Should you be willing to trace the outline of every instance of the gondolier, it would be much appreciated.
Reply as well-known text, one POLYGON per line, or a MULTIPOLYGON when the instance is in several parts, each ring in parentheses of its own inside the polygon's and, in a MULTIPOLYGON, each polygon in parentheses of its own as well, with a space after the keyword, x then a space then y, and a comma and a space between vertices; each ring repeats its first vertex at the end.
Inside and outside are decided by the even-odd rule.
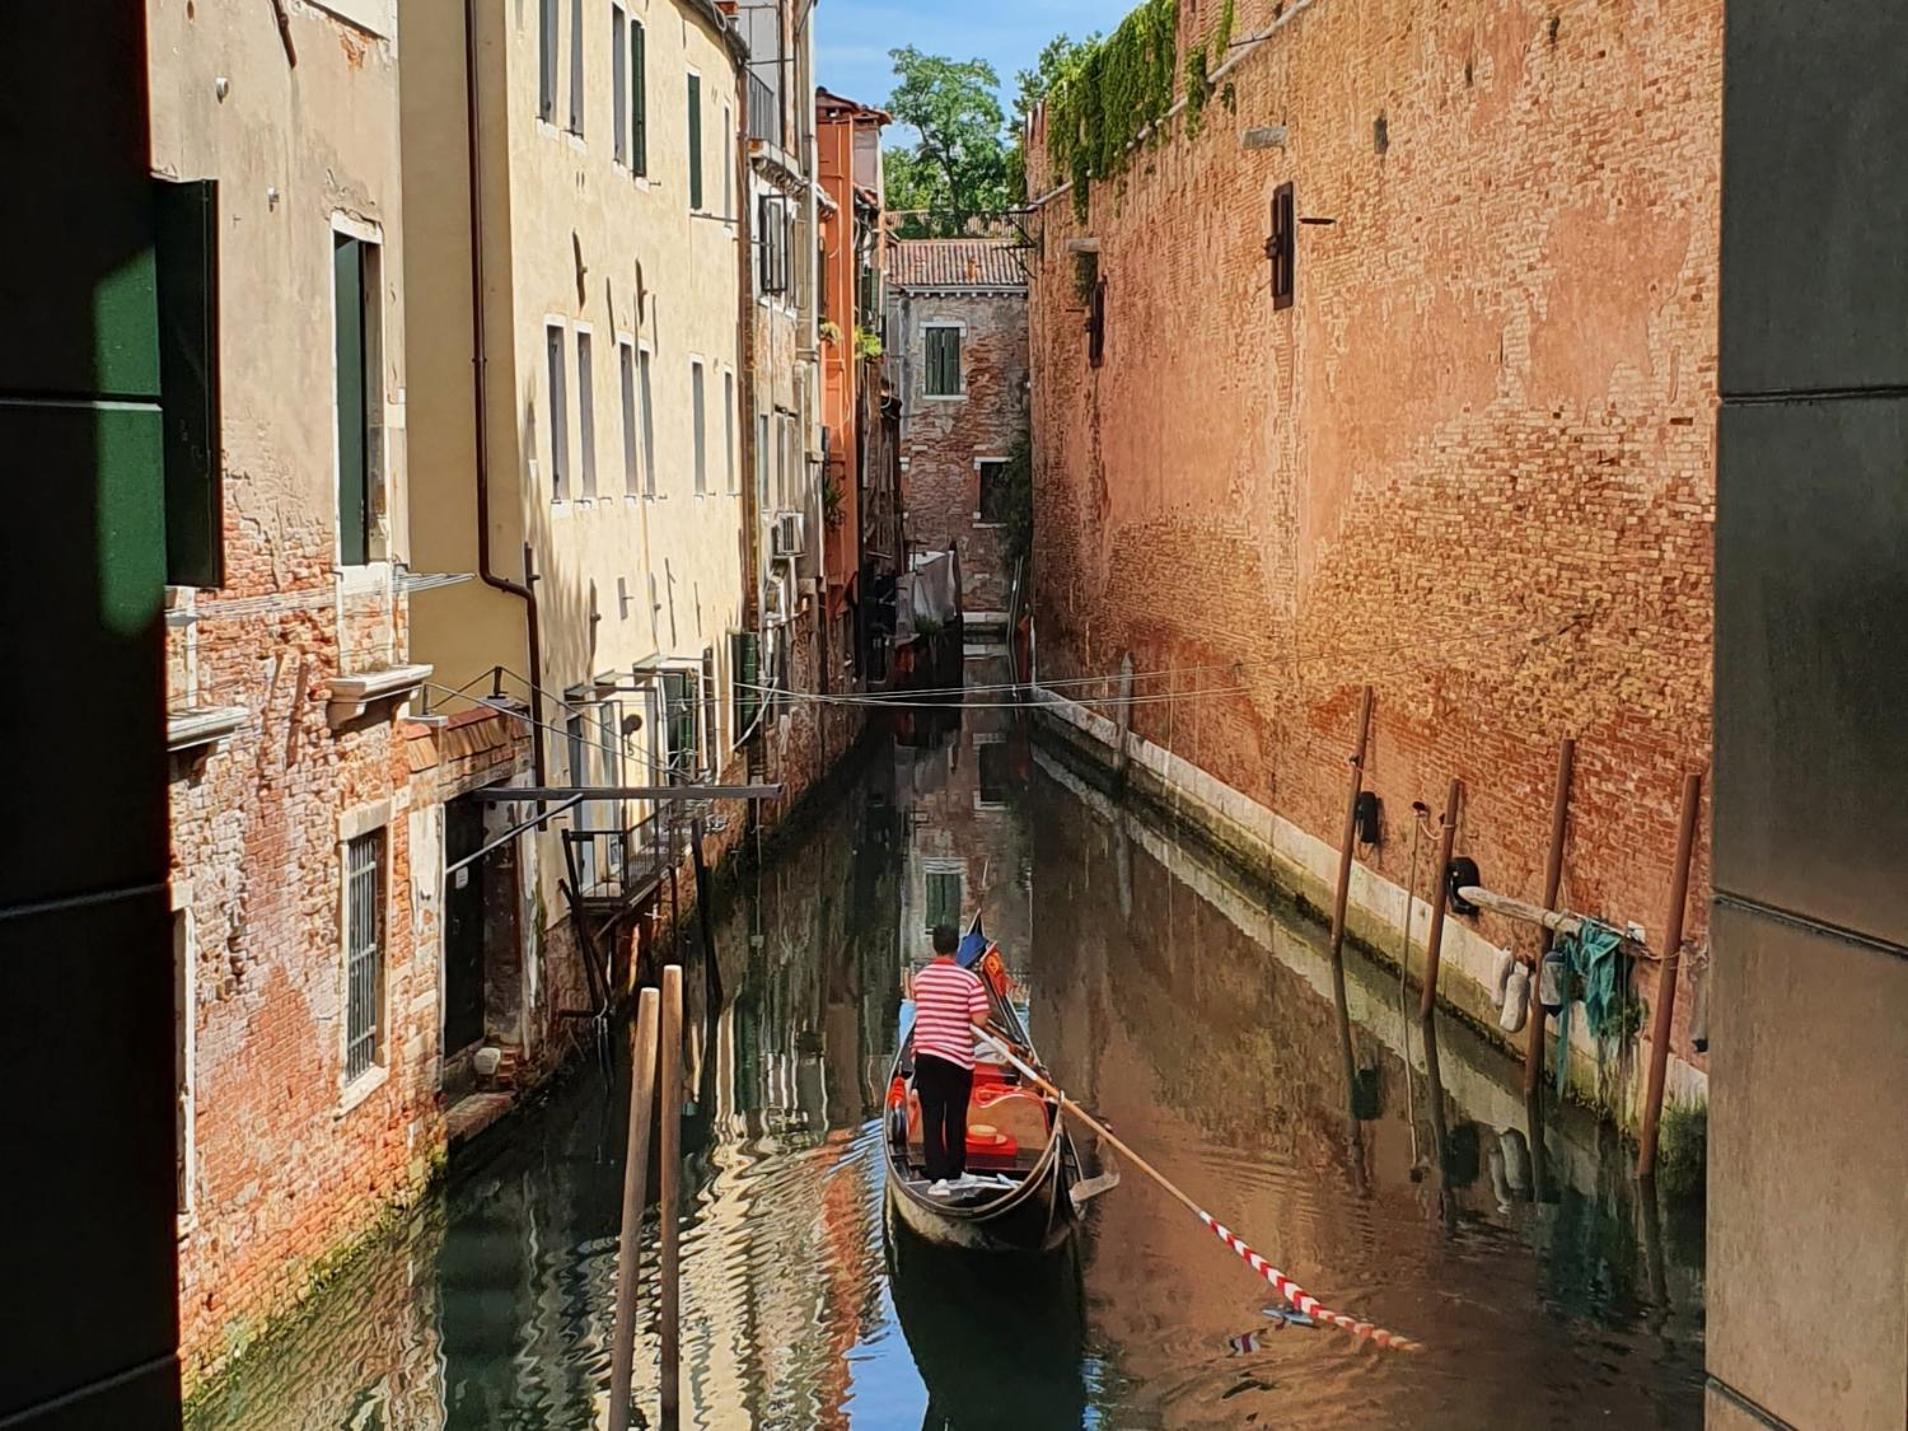
POLYGON ((981 978, 955 961, 959 938, 954 928, 939 924, 932 932, 933 960, 914 976, 912 994, 916 1006, 914 1089, 920 1101, 924 1159, 931 1194, 942 1195, 974 1186, 966 1170, 968 1110, 974 1075, 974 1038, 976 1029, 985 1029, 990 1005, 981 978))

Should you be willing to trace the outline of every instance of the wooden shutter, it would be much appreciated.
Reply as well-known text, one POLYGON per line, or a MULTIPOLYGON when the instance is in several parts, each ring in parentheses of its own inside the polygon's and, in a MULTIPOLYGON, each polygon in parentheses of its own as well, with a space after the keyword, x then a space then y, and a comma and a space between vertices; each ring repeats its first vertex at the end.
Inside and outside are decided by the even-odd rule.
POLYGON ((760 704, 760 692, 754 688, 761 685, 759 634, 754 632, 738 631, 729 633, 732 700, 733 740, 737 744, 750 737, 760 704))
POLYGON ((368 560, 369 500, 368 463, 368 396, 365 363, 363 243, 342 234, 334 234, 334 283, 339 558, 343 565, 364 565, 368 560))
POLYGON ((221 434, 220 428, 217 181, 163 182, 156 182, 158 334, 164 431, 163 464, 166 541, 166 580, 171 585, 217 587, 223 582, 221 434))
POLYGON ((1275 310, 1292 306, 1295 289, 1295 271, 1296 227, 1293 183, 1287 182, 1274 191, 1271 206, 1271 231, 1266 243, 1266 254, 1271 266, 1271 291, 1275 310))
POLYGON ((691 210, 701 210, 704 206, 701 81, 699 76, 690 74, 687 86, 688 126, 689 202, 691 210))
POLYGON ((1105 343, 1105 322, 1106 280, 1101 278, 1096 281, 1090 302, 1087 330, 1089 339, 1089 361, 1091 366, 1097 368, 1103 364, 1105 343))

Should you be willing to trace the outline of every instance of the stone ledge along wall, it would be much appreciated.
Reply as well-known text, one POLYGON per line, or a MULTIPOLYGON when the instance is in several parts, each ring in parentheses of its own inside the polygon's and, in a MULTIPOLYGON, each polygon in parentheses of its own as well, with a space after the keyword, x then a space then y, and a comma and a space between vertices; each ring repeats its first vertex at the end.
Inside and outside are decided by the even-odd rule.
MULTIPOLYGON (((1457 852, 1476 858, 1488 888, 1540 900, 1559 739, 1579 740, 1562 899, 1568 907, 1663 934, 1681 778, 1709 761, 1721 0, 1677 0, 1634 6, 1242 0, 1199 124, 1173 113, 1115 176, 1094 181, 1084 221, 1048 157, 1045 110, 1029 126, 1029 170, 1044 240, 1031 297, 1039 679, 1112 675, 1130 650, 1140 696, 1175 696, 1133 707, 1133 730, 1217 793, 1263 806, 1264 843, 1314 873, 1335 863, 1362 684, 1376 692, 1366 783, 1384 801, 1384 833, 1353 887, 1367 930, 1395 956, 1401 937, 1372 911, 1401 922, 1415 799, 1439 811, 1451 776, 1467 782, 1457 852), (1265 249, 1275 188, 1289 181, 1296 197, 1295 302, 1275 310, 1265 249), (1090 365, 1075 239, 1096 239, 1105 306, 1104 364, 1090 365), (1244 130, 1282 125, 1283 146, 1247 148, 1244 130)), ((1490 917, 1453 922, 1460 950, 1534 949, 1535 930, 1490 917)), ((1176 89, 1184 93, 1187 52, 1224 24, 1218 4, 1180 6, 1176 89)), ((1706 940, 1707 833, 1699 843, 1686 938, 1706 940)), ((1695 1068, 1683 989, 1673 1047, 1695 1068)), ((1449 938, 1446 993, 1477 1012, 1479 989, 1455 989, 1449 938)), ((1417 886, 1427 896, 1434 843, 1424 840, 1417 886)), ((1672 1095, 1701 1083, 1673 1067, 1672 1095)))

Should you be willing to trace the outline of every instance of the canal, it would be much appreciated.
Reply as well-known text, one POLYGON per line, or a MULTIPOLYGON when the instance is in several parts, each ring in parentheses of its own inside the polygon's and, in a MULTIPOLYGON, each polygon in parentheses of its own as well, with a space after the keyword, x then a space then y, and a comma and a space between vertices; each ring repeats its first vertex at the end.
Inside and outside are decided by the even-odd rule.
MULTIPOLYGON (((718 977, 691 958, 683 1349, 685 1421, 708 1427, 980 1428, 1338 1426, 1697 1426, 1701 1418, 1703 1228, 1699 1203, 1656 1206, 1631 1179, 1629 1150, 1574 1109, 1534 1119, 1510 1061, 1467 1028, 1441 1022, 1429 1047, 1402 1010, 1396 975, 1353 956, 1337 994, 1319 930, 1173 831, 1107 801, 994 694, 977 690, 958 719, 922 713, 870 747, 717 915, 718 977), (1421 1355, 1382 1354, 1331 1331, 1279 1326, 1264 1314, 1272 1292, 1136 1171, 1094 1204, 1076 1258, 1027 1283, 886 1238, 878 1123, 903 969, 922 955, 930 922, 978 908, 1028 991, 1031 1032, 1057 1076, 1162 1170, 1324 1300, 1424 1341, 1421 1355)), ((550 1096, 459 1152, 443 1185, 314 1295, 304 1312, 194 1400, 191 1428, 565 1428, 601 1425, 606 1407, 623 1136, 618 1089, 587 1062, 550 1096)), ((655 1326, 638 1346, 638 1404, 654 1409, 655 1326)), ((653 1309, 654 1208, 644 1248, 653 1309)))

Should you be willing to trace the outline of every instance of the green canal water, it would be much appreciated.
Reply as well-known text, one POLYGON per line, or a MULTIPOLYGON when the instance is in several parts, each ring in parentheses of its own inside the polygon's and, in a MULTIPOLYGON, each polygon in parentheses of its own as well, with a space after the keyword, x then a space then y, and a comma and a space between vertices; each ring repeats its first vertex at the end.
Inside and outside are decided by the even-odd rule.
MULTIPOLYGON (((1465 1028, 1441 1024, 1430 1049, 1400 1008, 1396 976, 1352 957, 1341 997, 1316 930, 1171 832, 1107 803, 1005 711, 976 704, 959 723, 876 741, 821 807, 717 917, 718 979, 688 957, 690 1113, 685 1129, 684 1422, 703 1427, 987 1428, 1326 1426, 1501 1427, 1700 1425, 1703 1232, 1699 1207, 1655 1206, 1632 1181, 1628 1149, 1588 1119, 1527 1109, 1510 1061, 1465 1028), (1269 1289, 1136 1171, 1095 1203, 1074 1256, 1026 1266, 953 1259, 885 1232, 878 1118, 904 966, 922 956, 927 924, 953 906, 982 913, 1028 991, 1031 1031, 1055 1074, 1169 1176, 1320 1298, 1425 1342, 1421 1355, 1382 1354, 1335 1332, 1275 1326, 1269 1289)), ((188 1425, 209 1428, 580 1428, 605 1424, 620 1198, 624 1070, 608 1080, 587 1060, 549 1096, 457 1153, 444 1184, 329 1283, 298 1317, 195 1400, 188 1425)), ((637 1401, 655 1423, 656 1326, 640 1328, 637 1401)), ((645 1309, 654 1311, 654 1206, 644 1241, 645 1309)))

